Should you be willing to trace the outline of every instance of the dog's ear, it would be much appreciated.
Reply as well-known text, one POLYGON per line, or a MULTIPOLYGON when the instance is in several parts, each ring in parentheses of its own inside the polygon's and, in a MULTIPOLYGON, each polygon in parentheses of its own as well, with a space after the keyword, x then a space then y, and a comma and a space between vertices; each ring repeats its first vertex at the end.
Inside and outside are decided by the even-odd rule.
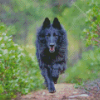
POLYGON ((53 25, 52 25, 54 28, 61 29, 61 25, 59 21, 58 22, 58 18, 54 18, 53 25))
POLYGON ((50 26, 50 22, 49 18, 45 18, 44 22, 43 23, 42 29, 43 27, 43 29, 51 27, 50 26))

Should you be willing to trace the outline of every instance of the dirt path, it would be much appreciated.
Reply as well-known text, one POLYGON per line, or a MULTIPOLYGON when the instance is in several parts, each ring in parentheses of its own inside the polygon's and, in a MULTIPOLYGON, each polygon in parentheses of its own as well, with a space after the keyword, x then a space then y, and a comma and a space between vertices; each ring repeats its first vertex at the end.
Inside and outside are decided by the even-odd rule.
POLYGON ((74 88, 74 84, 73 84, 59 83, 61 84, 57 84, 55 85, 56 91, 56 93, 49 93, 48 90, 44 89, 46 90, 41 90, 36 92, 32 92, 27 95, 23 95, 21 98, 21 100, 95 100, 100 100, 99 98, 95 99, 94 98, 94 96, 92 95, 87 94, 82 90, 76 89, 74 88))

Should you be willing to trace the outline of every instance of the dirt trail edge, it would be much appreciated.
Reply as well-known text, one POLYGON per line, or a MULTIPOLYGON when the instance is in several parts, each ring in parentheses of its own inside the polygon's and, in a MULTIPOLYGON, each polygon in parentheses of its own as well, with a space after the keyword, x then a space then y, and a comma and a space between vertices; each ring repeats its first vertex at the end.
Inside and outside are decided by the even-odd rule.
POLYGON ((97 99, 93 99, 94 97, 88 94, 87 94, 82 90, 76 89, 74 88, 74 84, 73 84, 59 83, 61 84, 57 84, 55 85, 56 91, 56 93, 49 93, 48 90, 44 89, 46 90, 41 90, 36 92, 32 92, 26 95, 24 95, 19 99, 22 100, 99 100, 99 98, 97 99))

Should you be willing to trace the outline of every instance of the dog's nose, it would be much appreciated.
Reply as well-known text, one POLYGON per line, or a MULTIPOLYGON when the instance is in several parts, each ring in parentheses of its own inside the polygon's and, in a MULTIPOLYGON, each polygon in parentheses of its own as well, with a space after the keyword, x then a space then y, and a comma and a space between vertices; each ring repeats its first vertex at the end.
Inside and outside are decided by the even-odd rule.
POLYGON ((50 46, 53 47, 54 45, 54 43, 50 43, 50 46))

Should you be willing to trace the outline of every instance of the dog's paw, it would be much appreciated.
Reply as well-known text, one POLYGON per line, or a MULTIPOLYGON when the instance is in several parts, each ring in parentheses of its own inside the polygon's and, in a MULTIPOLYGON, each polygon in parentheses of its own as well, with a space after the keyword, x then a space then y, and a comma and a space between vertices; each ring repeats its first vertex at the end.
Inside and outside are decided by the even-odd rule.
POLYGON ((52 86, 48 87, 49 91, 49 93, 55 93, 56 91, 54 85, 50 85, 52 86))
POLYGON ((66 69, 66 66, 60 66, 59 68, 60 74, 64 73, 66 69))
POLYGON ((55 93, 57 91, 55 89, 51 89, 50 88, 49 93, 55 93))

